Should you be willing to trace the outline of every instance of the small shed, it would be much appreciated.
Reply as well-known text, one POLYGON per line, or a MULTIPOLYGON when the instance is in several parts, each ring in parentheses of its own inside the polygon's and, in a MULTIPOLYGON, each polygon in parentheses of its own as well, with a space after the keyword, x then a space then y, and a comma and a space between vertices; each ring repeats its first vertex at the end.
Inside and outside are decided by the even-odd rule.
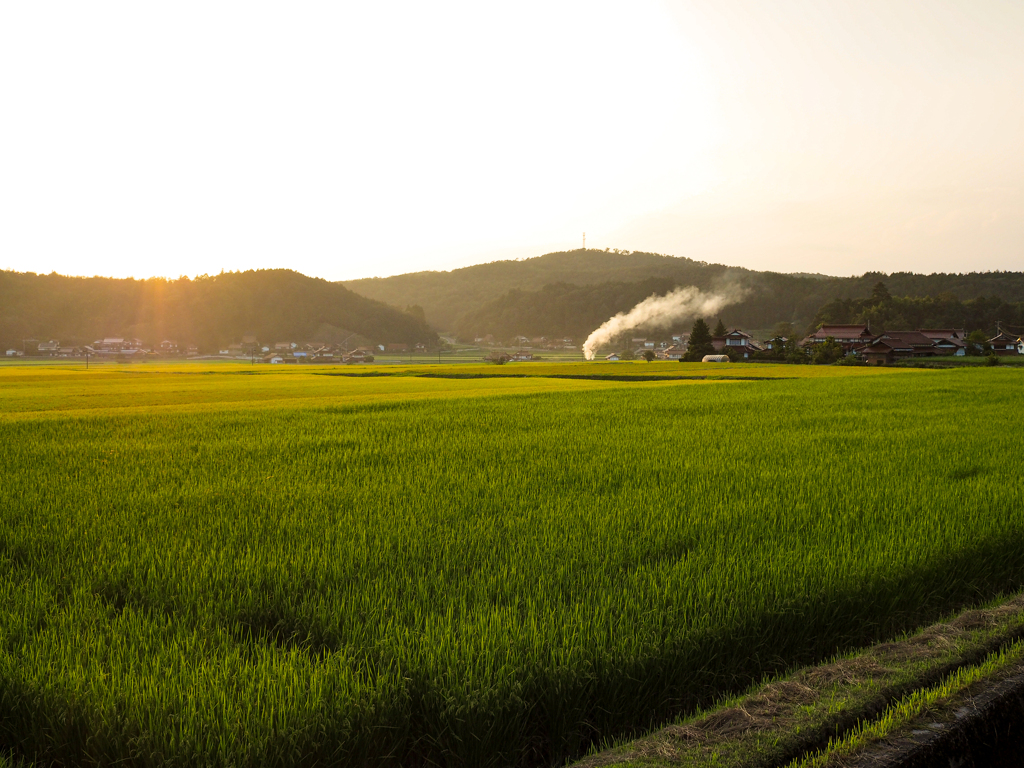
POLYGON ((730 363, 730 358, 726 355, 706 355, 702 358, 702 362, 707 363, 730 363))

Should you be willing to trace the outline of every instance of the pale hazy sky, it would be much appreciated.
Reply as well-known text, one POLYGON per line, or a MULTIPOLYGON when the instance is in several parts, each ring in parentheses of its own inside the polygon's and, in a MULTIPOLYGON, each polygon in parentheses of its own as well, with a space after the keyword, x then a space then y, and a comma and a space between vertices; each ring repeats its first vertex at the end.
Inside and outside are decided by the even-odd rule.
POLYGON ((0 269, 122 276, 198 274, 257 267, 288 267, 333 280, 443 268, 578 247, 585 230, 588 246, 653 251, 762 269, 856 275, 869 270, 956 271, 1024 268, 1024 1, 560 0, 390 2, 36 1, 0 3, 0 269))

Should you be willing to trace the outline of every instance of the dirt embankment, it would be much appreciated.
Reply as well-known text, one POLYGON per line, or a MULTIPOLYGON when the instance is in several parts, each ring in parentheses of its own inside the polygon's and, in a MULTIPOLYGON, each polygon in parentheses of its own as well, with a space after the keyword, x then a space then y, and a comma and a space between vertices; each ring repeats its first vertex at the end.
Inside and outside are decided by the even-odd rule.
POLYGON ((578 762, 573 768, 608 768, 612 766, 715 766, 719 768, 814 768, 830 766, 913 768, 920 766, 1023 765, 1024 752, 1017 749, 1024 734, 1024 599, 1023 595, 990 608, 969 611, 894 642, 882 644, 767 684, 743 696, 630 743, 592 755, 578 762))

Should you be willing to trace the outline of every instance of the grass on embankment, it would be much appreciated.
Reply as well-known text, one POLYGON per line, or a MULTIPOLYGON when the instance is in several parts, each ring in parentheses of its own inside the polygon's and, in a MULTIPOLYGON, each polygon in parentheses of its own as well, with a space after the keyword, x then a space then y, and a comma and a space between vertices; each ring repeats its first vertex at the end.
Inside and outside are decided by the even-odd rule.
POLYGON ((887 738, 906 732, 926 714, 930 721, 942 717, 943 708, 977 683, 1004 676, 1008 669, 1018 670, 1024 657, 1024 595, 984 610, 972 610, 919 632, 775 680, 646 736, 593 754, 575 764, 573 768, 757 768, 786 765, 790 768, 822 768, 839 764, 887 738))

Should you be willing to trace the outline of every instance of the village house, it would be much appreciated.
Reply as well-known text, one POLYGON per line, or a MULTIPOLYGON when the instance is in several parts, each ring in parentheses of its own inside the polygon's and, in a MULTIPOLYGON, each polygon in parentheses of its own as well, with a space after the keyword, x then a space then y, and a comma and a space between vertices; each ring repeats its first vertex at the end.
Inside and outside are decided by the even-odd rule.
POLYGON ((138 339, 127 339, 116 337, 108 337, 101 340, 94 341, 91 348, 96 354, 102 355, 133 354, 137 353, 142 347, 142 342, 138 339))
POLYGON ((358 363, 365 362, 371 362, 374 360, 373 353, 373 349, 368 347, 359 347, 351 353, 343 357, 344 362, 358 363))
POLYGON ((617 353, 612 353, 606 356, 604 360, 613 362, 621 360, 621 356, 617 353))
POLYGON ((967 343, 958 339, 944 338, 933 340, 933 348, 936 355, 957 356, 966 356, 967 343))
POLYGON ((752 336, 738 329, 732 329, 723 336, 716 336, 712 338, 712 344, 716 352, 723 352, 730 350, 748 360, 754 353, 763 351, 761 347, 754 342, 752 336))
POLYGON ((39 343, 37 348, 39 352, 51 356, 55 356, 58 351, 59 351, 60 347, 59 341, 53 340, 39 343))
POLYGON ((838 325, 823 325, 814 333, 808 336, 800 344, 805 346, 823 343, 830 337, 843 346, 845 351, 849 352, 856 348, 870 344, 878 337, 865 325, 859 325, 842 324, 838 325))
POLYGON ((967 348, 966 335, 964 329, 918 329, 918 332, 932 340, 935 354, 943 355, 964 356, 967 348))
POLYGON ((1019 337, 1015 337, 1005 332, 1001 332, 996 336, 988 340, 993 353, 999 356, 1014 355, 1021 354, 1021 347, 1022 341, 1019 337))
POLYGON ((177 342, 170 340, 164 340, 158 345, 161 353, 168 354, 178 354, 179 350, 177 342))
POLYGON ((531 361, 533 360, 533 356, 532 352, 522 350, 518 350, 508 355, 508 362, 520 362, 531 361))
POLYGON ((897 337, 887 338, 880 337, 870 344, 858 349, 859 356, 869 365, 890 365, 898 360, 913 357, 914 351, 912 347, 897 337))
POLYGON ((777 336, 770 339, 765 342, 765 349, 773 351, 784 349, 790 338, 783 336, 777 336))
POLYGON ((751 335, 744 332, 738 329, 734 329, 725 335, 727 350, 733 350, 741 353, 744 358, 749 358, 754 354, 758 352, 762 352, 763 348, 754 341, 751 335))
POLYGON ((965 329, 917 329, 917 331, 934 340, 946 338, 964 341, 968 338, 965 329))
POLYGON ((23 351, 14 349, 10 349, 6 350, 6 357, 19 357, 24 356, 23 351))
POLYGON ((675 345, 659 350, 656 354, 659 359, 668 360, 681 360, 685 355, 686 349, 682 346, 675 345))
POLYGON ((386 351, 390 353, 405 353, 409 352, 409 345, 402 343, 388 343, 386 346, 386 351))
POLYGON ((281 352, 286 352, 291 350, 299 346, 293 342, 286 342, 276 342, 274 345, 274 351, 281 352))
POLYGON ((912 356, 916 357, 933 356, 935 353, 934 342, 926 336, 916 331, 886 331, 877 338, 883 340, 898 340, 902 342, 912 350, 912 356))

